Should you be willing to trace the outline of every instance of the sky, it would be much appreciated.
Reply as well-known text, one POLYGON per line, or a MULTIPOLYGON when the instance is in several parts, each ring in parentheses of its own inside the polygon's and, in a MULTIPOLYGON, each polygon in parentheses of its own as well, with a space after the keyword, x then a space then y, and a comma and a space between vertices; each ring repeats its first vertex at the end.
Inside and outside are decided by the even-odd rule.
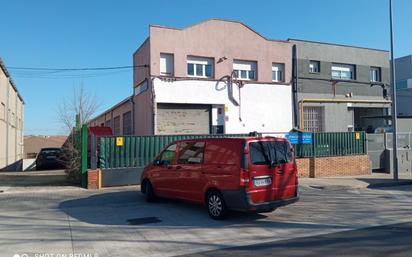
MULTIPOLYGON (((23 0, 0 0, 1 19, 2 23, 0 37, 0 56, 8 67, 61 68, 107 67, 132 65, 132 55, 148 35, 148 25, 155 24, 182 28, 209 18, 222 18, 242 21, 264 36, 271 39, 282 39, 293 38, 344 44, 389 50, 389 21, 388 0, 264 0, 245 1, 241 0, 197 0, 152 0, 148 1, 128 0, 41 0, 37 1, 23 0)), ((52 73, 23 71, 9 68, 9 72, 25 102, 25 134, 55 135, 64 133, 64 126, 58 122, 58 107, 72 97, 74 89, 82 85, 87 93, 96 96, 99 106, 96 115, 107 109, 133 93, 132 79, 133 75, 131 69, 95 72, 64 72, 52 73)), ((412 20, 410 16, 412 5, 412 0, 393 0, 395 44, 394 52, 395 58, 412 54, 412 20)))

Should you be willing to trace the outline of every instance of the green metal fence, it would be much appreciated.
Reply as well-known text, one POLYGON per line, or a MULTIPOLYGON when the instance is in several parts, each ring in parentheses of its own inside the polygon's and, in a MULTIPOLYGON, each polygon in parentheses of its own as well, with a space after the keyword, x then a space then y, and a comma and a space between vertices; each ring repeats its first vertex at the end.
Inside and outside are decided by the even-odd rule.
POLYGON ((312 144, 303 144, 295 145, 295 155, 297 158, 314 157, 338 156, 357 155, 366 154, 366 139, 365 132, 324 132, 320 133, 313 133, 312 139, 312 144))
POLYGON ((146 165, 153 160, 156 155, 168 144, 173 141, 190 138, 210 138, 239 137, 247 136, 247 134, 226 134, 222 135, 170 135, 148 136, 121 136, 122 140, 122 146, 118 146, 117 141, 118 136, 100 137, 100 145, 99 162, 100 168, 118 168, 141 167, 146 165))
MULTIPOLYGON (((166 145, 175 140, 191 138, 205 138, 244 137, 248 134, 226 134, 224 135, 173 135, 151 136, 124 136, 118 137, 114 136, 102 137, 100 139, 99 167, 104 169, 119 168, 141 167, 146 165, 154 159, 154 158, 166 145), (117 142, 117 138, 121 138, 121 142, 117 142)), ((335 156, 355 155, 366 154, 365 139, 365 132, 334 132, 332 133, 313 133, 312 138, 312 144, 304 144, 294 145, 295 151, 296 158, 335 156)))

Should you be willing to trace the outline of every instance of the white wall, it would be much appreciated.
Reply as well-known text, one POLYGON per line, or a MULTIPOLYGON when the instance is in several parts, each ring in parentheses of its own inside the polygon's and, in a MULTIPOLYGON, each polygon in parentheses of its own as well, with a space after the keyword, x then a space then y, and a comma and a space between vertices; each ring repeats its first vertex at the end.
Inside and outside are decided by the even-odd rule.
MULTIPOLYGON (((227 110, 226 115, 228 120, 225 124, 225 133, 247 133, 252 131, 265 132, 288 132, 292 127, 292 101, 291 88, 289 85, 267 84, 247 84, 242 88, 240 93, 241 101, 241 121, 239 118, 239 106, 237 106, 230 100, 226 83, 202 80, 164 81, 157 78, 153 80, 153 85, 155 92, 155 102, 160 103, 204 104, 225 105, 227 110)), ((236 101, 239 101, 239 93, 236 86, 234 86, 234 94, 236 101)))

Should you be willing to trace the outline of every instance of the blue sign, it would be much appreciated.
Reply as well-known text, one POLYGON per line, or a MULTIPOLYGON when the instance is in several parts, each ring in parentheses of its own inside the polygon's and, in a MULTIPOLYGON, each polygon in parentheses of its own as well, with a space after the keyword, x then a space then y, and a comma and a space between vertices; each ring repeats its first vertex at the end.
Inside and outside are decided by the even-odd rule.
POLYGON ((286 137, 290 142, 292 144, 312 144, 312 133, 308 132, 304 132, 300 133, 296 132, 292 132, 287 134, 286 133, 286 137))

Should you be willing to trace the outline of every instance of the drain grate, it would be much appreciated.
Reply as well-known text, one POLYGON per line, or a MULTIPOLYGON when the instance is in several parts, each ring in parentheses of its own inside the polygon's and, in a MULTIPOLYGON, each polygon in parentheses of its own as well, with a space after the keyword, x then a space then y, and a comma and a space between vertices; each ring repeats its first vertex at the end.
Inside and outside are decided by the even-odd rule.
POLYGON ((322 190, 326 187, 323 186, 315 185, 310 185, 310 187, 315 189, 322 190))
POLYGON ((162 221, 162 220, 156 217, 142 217, 144 218, 129 219, 128 222, 131 225, 141 225, 153 223, 158 223, 162 221))

